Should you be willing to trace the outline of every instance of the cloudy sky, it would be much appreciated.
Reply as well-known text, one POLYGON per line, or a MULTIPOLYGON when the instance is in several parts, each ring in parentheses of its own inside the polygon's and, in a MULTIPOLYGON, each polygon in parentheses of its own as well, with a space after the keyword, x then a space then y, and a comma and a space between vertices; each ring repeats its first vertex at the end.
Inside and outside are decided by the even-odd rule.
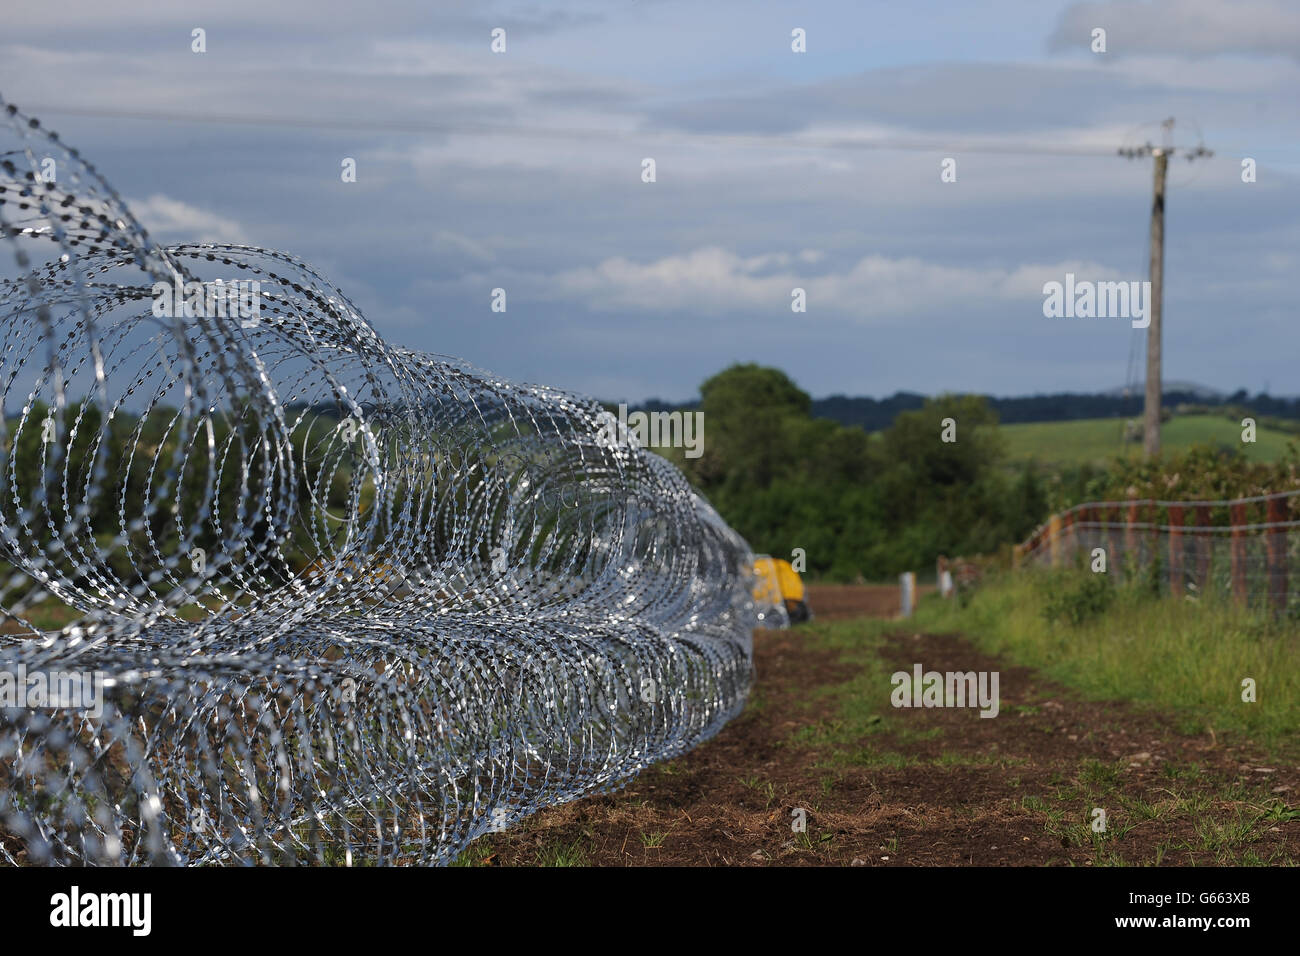
POLYGON ((51 2, 10 5, 0 35, 0 93, 80 147, 162 241, 226 240, 285 249, 309 260, 346 291, 383 335, 395 344, 455 355, 516 380, 548 383, 610 400, 689 399, 703 379, 736 360, 780 366, 813 395, 976 390, 1002 395, 1110 388, 1140 379, 1142 336, 1126 319, 1045 319, 1044 281, 1146 278, 1152 161, 1118 158, 1116 149, 1161 139, 1160 119, 1176 116, 1173 145, 1213 148, 1212 159, 1171 160, 1167 219, 1165 379, 1300 394, 1295 286, 1300 269, 1300 4, 1289 0, 1057 0, 774 2, 759 0, 374 0, 51 2), (807 312, 791 312, 793 288, 806 289, 807 312), (492 312, 492 289, 506 289, 507 312, 492 312), (943 159, 956 159, 956 182, 941 182, 943 159), (1257 182, 1241 182, 1245 157, 1256 160, 1257 182), (193 29, 206 31, 206 53, 191 52, 193 29), (343 159, 356 160, 356 183, 341 181, 343 159), (1094 28, 1106 30, 1106 53, 1092 52, 1094 28), (491 51, 493 29, 505 29, 505 53, 491 51), (794 29, 806 31, 806 53, 791 50, 794 29), (642 182, 643 159, 654 158, 656 182, 642 182))

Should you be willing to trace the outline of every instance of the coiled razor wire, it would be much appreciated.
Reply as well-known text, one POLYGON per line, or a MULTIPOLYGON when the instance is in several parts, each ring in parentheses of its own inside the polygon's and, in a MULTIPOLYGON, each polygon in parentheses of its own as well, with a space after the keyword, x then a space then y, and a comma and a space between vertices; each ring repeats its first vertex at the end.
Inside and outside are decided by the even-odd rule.
POLYGON ((540 808, 620 785, 650 763, 680 754, 716 733, 742 706, 750 684, 754 606, 751 550, 663 458, 639 450, 597 404, 549 388, 511 384, 453 360, 388 346, 340 291, 294 256, 242 245, 155 245, 108 183, 54 134, 0 99, 0 228, 17 270, 0 285, 0 391, 0 859, 12 864, 446 864, 480 834, 507 827, 540 808))

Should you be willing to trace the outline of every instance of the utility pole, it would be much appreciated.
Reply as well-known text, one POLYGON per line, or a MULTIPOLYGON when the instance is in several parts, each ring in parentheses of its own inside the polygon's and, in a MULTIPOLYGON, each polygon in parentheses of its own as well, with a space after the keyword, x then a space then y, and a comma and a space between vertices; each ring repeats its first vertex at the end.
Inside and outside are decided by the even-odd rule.
MULTIPOLYGON (((1158 458, 1161 448, 1162 366, 1161 356, 1162 332, 1164 222, 1165 193, 1168 153, 1162 148, 1154 151, 1154 191, 1150 231, 1150 298, 1148 304, 1150 323, 1147 337, 1144 418, 1144 457, 1148 459, 1158 458)), ((1166 129, 1173 124, 1172 118, 1165 122, 1166 129)))
MULTIPOLYGON (((1162 122, 1162 145, 1158 147, 1148 142, 1145 146, 1132 149, 1120 149, 1119 154, 1131 159, 1151 154, 1154 159, 1154 190, 1150 234, 1150 300, 1148 304, 1150 322, 1147 330, 1145 400, 1144 409, 1144 458, 1158 458, 1161 448, 1160 436, 1162 389, 1162 318, 1165 191, 1168 159, 1176 151, 1171 141, 1175 120, 1171 117, 1162 122)), ((1183 151, 1189 160, 1211 156, 1212 152, 1199 145, 1193 149, 1183 151)))

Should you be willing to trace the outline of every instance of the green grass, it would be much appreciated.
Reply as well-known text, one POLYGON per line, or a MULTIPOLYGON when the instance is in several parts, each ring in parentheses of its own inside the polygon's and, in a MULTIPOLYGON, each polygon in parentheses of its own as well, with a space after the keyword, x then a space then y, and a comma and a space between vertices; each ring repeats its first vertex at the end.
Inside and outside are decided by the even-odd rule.
POLYGON ((586 849, 581 839, 570 843, 557 841, 544 847, 538 852, 535 863, 538 867, 582 867, 588 865, 588 858, 586 849))
POLYGON ((453 861, 449 865, 455 867, 469 867, 481 865, 491 856, 493 852, 490 841, 485 839, 478 839, 468 847, 453 861))
POLYGON ((809 695, 835 700, 836 716, 807 723, 792 734, 791 743, 819 750, 825 764, 832 767, 848 764, 873 764, 879 760, 892 761, 896 754, 880 753, 877 747, 867 746, 867 738, 888 730, 899 730, 903 727, 889 709, 890 675, 879 653, 887 627, 884 621, 851 619, 831 622, 816 621, 800 626, 801 638, 808 646, 836 651, 853 676, 847 680, 817 687, 809 695))
POLYGON ((1121 587, 1107 611, 1076 625, 1045 619, 1044 611, 1057 593, 1079 586, 1080 576, 1091 572, 1030 570, 988 578, 964 610, 955 602, 932 597, 922 601, 910 626, 917 630, 963 634, 987 652, 1011 663, 1033 667, 1095 699, 1128 699, 1175 716, 1184 732, 1226 732, 1254 740, 1280 755, 1300 755, 1294 729, 1300 725, 1300 670, 1295 665, 1300 646, 1297 625, 1292 621, 1273 621, 1216 601, 1145 597, 1121 587), (1241 701, 1241 681, 1248 676, 1256 681, 1257 699, 1253 704, 1241 701))
MULTIPOLYGON (((1014 462, 1034 459, 1043 464, 1060 465, 1106 462, 1118 456, 1137 458, 1141 456, 1141 444, 1122 442, 1126 418, 1106 418, 1058 422, 1001 425, 999 429, 1005 441, 1009 459, 1014 462)), ((1283 457, 1293 436, 1281 431, 1258 427, 1256 443, 1242 443, 1240 423, 1223 416, 1207 415, 1174 416, 1161 430, 1162 449, 1166 451, 1184 451, 1197 444, 1222 444, 1241 449, 1249 460, 1274 461, 1283 457)))

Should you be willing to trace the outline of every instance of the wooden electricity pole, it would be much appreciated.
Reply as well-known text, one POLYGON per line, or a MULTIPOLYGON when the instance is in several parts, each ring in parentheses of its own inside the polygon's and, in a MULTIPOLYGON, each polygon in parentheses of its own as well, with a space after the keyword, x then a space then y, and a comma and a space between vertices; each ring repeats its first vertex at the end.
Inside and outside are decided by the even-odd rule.
MULTIPOLYGON (((1121 149, 1118 154, 1131 158, 1149 155, 1154 157, 1154 190, 1150 234, 1150 298, 1148 304, 1149 324, 1147 330, 1145 400, 1144 409, 1144 457, 1151 459, 1159 456, 1161 448, 1162 360, 1161 356, 1162 334, 1163 266, 1165 196, 1168 158, 1176 151, 1170 140, 1175 120, 1171 117, 1162 122, 1162 146, 1156 147, 1149 143, 1136 149, 1121 149)), ((1213 154, 1199 145, 1193 149, 1185 150, 1188 160, 1213 154)))
POLYGON ((1144 457, 1151 459, 1160 456, 1162 381, 1161 352, 1165 189, 1168 155, 1163 149, 1154 150, 1154 196, 1151 216, 1150 239, 1150 294, 1148 305, 1150 324, 1147 329, 1146 370, 1144 416, 1144 457))

